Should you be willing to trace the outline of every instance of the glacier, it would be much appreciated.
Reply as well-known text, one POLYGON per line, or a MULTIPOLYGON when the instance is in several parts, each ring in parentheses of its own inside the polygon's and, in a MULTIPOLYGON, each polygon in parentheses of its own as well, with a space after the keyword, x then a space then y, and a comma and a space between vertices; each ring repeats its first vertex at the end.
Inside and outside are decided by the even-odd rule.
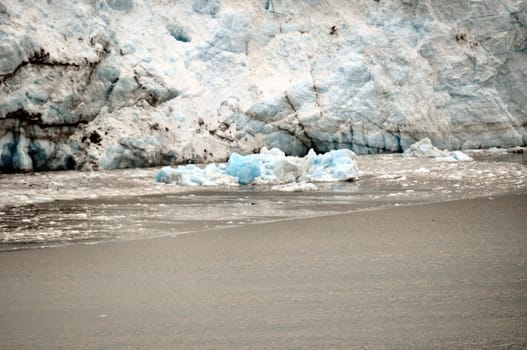
POLYGON ((311 148, 317 153, 346 148, 359 154, 403 152, 420 139, 429 138, 434 146, 451 151, 482 148, 526 146, 527 137, 527 2, 523 0, 462 1, 458 0, 359 0, 351 2, 336 0, 254 0, 242 2, 231 0, 0 0, 0 172, 81 169, 112 169, 194 163, 226 162, 233 153, 242 156, 258 152, 263 147, 279 149, 289 156, 305 156, 311 148))

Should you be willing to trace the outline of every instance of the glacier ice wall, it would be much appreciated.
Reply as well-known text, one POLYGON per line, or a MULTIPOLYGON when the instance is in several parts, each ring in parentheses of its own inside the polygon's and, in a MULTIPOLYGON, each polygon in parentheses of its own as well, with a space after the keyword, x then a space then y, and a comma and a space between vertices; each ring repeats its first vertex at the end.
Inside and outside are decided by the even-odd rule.
POLYGON ((217 0, 0 0, 0 171, 16 171, 140 167, 178 163, 224 161, 232 152, 251 153, 263 147, 277 147, 291 155, 304 155, 311 148, 319 152, 346 147, 360 153, 402 152, 416 141, 428 136, 436 147, 456 149, 517 146, 527 144, 527 0, 470 1, 466 0, 305 0, 253 0, 249 1, 217 0))

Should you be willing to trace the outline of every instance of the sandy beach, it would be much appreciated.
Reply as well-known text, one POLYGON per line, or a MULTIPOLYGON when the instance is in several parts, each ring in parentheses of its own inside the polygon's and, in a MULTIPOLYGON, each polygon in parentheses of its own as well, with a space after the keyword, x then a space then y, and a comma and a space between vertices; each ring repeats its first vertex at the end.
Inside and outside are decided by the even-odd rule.
POLYGON ((5 252, 0 254, 0 349, 405 349, 456 348, 471 349, 494 348, 519 349, 527 346, 527 195, 510 195, 501 197, 464 200, 246 226, 157 239, 5 252))

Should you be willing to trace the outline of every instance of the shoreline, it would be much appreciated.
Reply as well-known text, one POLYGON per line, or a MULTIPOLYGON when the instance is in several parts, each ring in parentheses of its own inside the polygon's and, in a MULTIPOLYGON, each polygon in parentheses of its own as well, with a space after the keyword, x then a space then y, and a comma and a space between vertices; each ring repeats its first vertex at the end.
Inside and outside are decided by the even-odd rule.
POLYGON ((310 349, 331 348, 467 348, 500 347, 506 344, 519 348, 527 346, 527 237, 527 195, 519 194, 399 207, 220 229, 165 238, 13 251, 0 254, 0 329, 0 346, 11 349, 185 348, 206 349, 256 348, 261 349, 298 348, 310 349))

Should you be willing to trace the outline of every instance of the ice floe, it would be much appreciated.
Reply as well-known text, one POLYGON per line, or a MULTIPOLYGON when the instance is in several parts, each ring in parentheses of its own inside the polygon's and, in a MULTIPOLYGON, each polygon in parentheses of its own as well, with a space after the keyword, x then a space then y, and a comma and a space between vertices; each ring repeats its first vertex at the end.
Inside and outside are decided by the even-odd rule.
MULTIPOLYGON (((285 153, 275 148, 270 150, 263 148, 259 154, 241 155, 233 152, 226 164, 209 164, 203 168, 195 165, 187 165, 174 168, 170 167, 164 167, 156 175, 156 181, 162 183, 174 183, 184 186, 194 186, 199 185, 208 186, 223 185, 274 184, 295 183, 299 184, 316 182, 351 181, 358 179, 358 171, 354 153, 346 149, 332 151, 322 154, 317 154, 312 150, 304 157, 286 156, 285 153)), ((315 189, 310 185, 299 185, 286 190, 315 189)))
POLYGON ((461 151, 455 151, 441 150, 434 146, 429 138, 425 138, 411 145, 402 155, 406 157, 427 158, 434 158, 439 161, 472 161, 473 159, 469 156, 461 151))

